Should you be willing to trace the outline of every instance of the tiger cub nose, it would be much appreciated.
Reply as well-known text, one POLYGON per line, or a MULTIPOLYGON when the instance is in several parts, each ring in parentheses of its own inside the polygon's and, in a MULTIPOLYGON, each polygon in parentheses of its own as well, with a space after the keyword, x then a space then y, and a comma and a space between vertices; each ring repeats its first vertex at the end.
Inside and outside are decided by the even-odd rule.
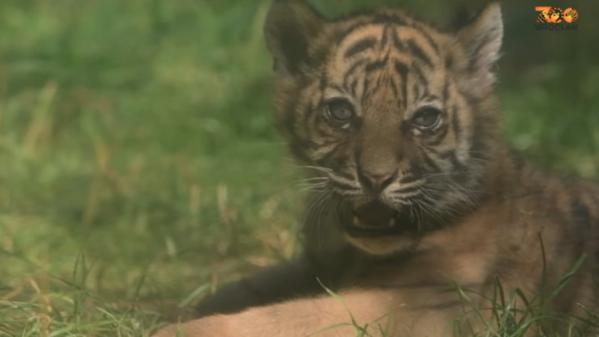
POLYGON ((375 172, 359 171, 358 174, 360 181, 365 188, 370 190, 374 192, 381 192, 395 180, 397 176, 397 171, 389 172, 375 172))

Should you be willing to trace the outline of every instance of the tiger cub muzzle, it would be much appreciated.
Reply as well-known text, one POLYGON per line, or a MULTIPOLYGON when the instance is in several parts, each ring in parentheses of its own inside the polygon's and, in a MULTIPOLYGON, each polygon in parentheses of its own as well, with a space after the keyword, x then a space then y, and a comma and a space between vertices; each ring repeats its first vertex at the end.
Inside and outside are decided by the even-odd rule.
POLYGON ((363 205, 346 211, 342 216, 344 228, 349 235, 363 237, 367 237, 414 234, 417 230, 417 224, 412 214, 409 209, 396 210, 388 206, 379 200, 375 200, 363 205))
POLYGON ((418 226, 414 211, 409 205, 409 200, 404 200, 400 203, 392 197, 402 185, 399 178, 399 171, 397 167, 383 171, 366 170, 360 164, 356 174, 356 179, 362 189, 362 197, 349 201, 350 209, 342 214, 343 224, 348 234, 354 236, 370 237, 375 236, 405 235, 416 231, 418 226))

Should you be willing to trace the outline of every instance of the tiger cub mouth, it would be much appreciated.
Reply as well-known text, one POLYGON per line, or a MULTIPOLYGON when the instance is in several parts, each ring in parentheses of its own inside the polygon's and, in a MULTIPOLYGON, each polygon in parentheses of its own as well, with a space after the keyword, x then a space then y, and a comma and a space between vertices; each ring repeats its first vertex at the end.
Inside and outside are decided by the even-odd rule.
POLYGON ((417 231, 417 224, 415 220, 408 209, 398 210, 389 207, 383 203, 377 200, 353 209, 344 222, 346 231, 353 236, 378 236, 401 235, 417 231))

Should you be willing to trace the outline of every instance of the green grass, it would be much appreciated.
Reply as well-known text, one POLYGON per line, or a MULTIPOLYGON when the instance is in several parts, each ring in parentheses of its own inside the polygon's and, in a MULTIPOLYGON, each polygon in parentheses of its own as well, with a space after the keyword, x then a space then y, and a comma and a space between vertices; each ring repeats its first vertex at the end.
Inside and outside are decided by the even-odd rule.
MULTIPOLYGON (((119 0, 81 1, 5 0, 0 5, 0 336, 147 336, 152 329, 166 321, 186 317, 196 300, 219 284, 253 268, 288 258, 296 251, 297 215, 301 209, 301 195, 297 190, 297 171, 273 125, 270 110, 270 61, 262 40, 262 24, 268 1, 197 1, 119 0)), ((599 69, 595 66, 580 70, 558 63, 504 77, 499 89, 506 114, 506 132, 512 142, 542 164, 596 178, 599 166, 599 102, 594 96, 599 90, 599 69), (575 79, 564 89, 563 78, 575 79)))

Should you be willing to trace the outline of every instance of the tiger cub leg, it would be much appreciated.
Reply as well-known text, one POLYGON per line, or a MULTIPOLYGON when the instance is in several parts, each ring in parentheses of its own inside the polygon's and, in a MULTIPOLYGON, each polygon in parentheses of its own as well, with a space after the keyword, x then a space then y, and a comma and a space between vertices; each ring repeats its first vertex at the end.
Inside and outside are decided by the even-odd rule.
POLYGON ((263 336, 276 337, 303 337, 312 335, 322 337, 343 337, 359 335, 376 337, 417 336, 438 337, 451 335, 451 322, 460 310, 458 305, 444 305, 440 303, 424 306, 407 305, 398 290, 371 290, 355 289, 332 296, 299 299, 260 307, 251 308, 236 314, 211 316, 178 325, 168 326, 153 337, 173 337, 177 336, 196 337, 218 336, 223 337, 259 337, 263 336))
POLYGON ((320 280, 329 286, 333 286, 335 282, 333 273, 319 270, 308 258, 302 257, 290 262, 267 268, 239 281, 227 285, 205 299, 197 306, 196 311, 197 317, 203 317, 216 314, 227 314, 241 311, 250 307, 270 304, 299 297, 304 297, 324 291, 319 282, 320 280))

